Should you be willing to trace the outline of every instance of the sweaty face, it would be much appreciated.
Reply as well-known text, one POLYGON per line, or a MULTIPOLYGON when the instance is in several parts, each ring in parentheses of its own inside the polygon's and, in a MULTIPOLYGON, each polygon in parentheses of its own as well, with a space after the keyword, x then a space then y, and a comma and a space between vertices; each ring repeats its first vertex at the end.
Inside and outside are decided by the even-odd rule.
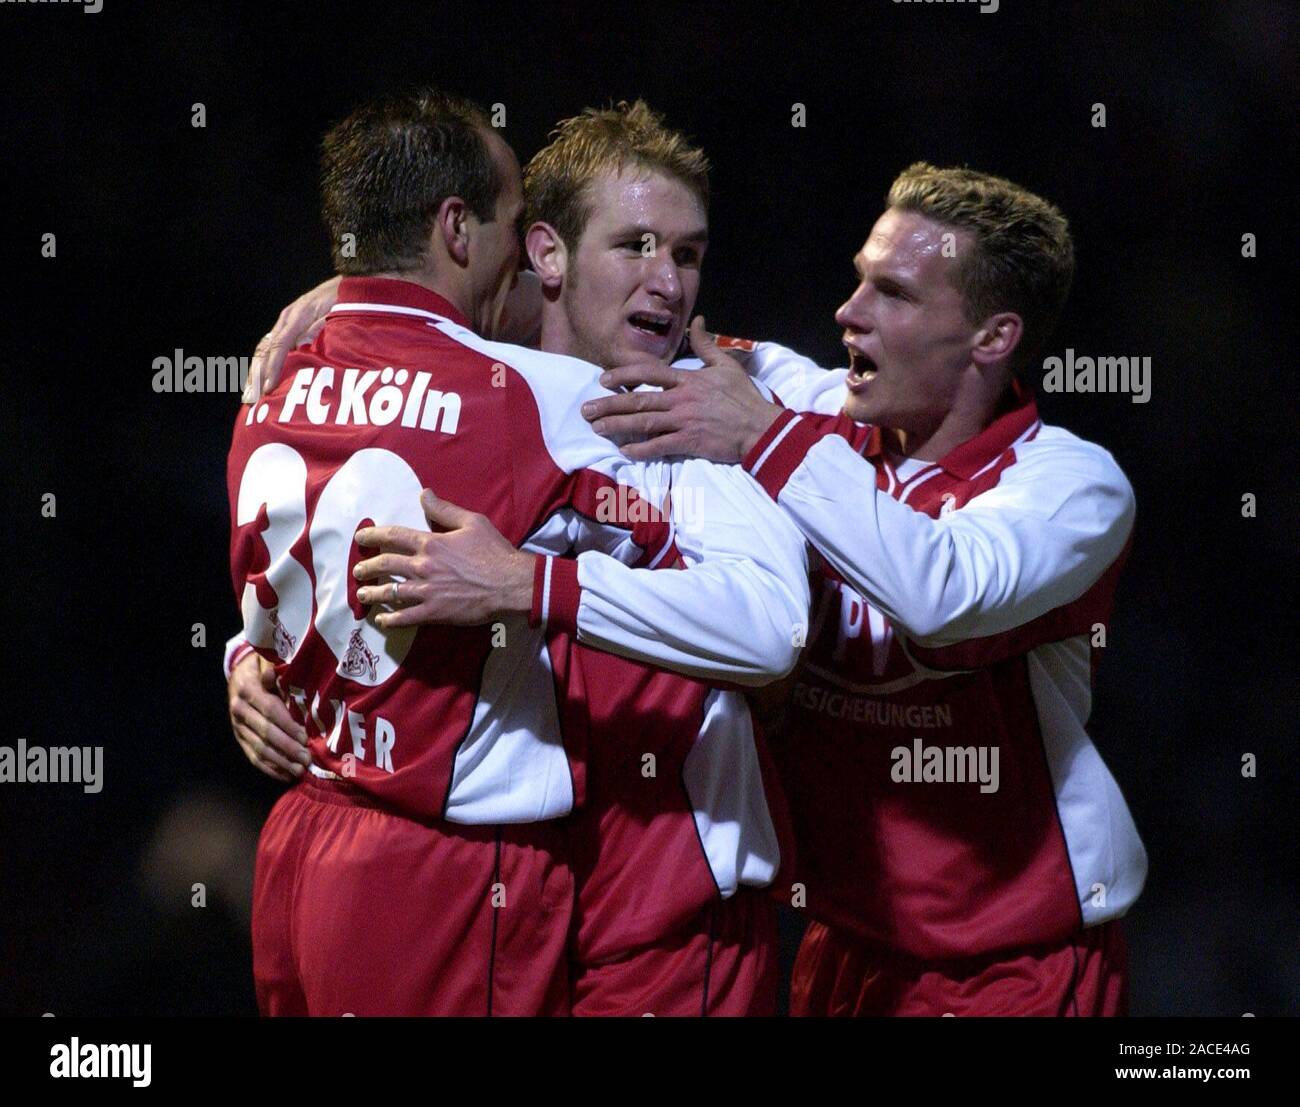
POLYGON ((854 261, 859 286, 834 317, 844 329, 843 340, 850 354, 849 395, 842 410, 857 422, 877 424, 923 440, 935 431, 951 409, 962 376, 970 364, 970 354, 977 329, 963 315, 963 298, 956 285, 957 265, 973 245, 972 236, 916 213, 890 208, 880 217, 854 261))
POLYGON ((476 222, 474 263, 475 267, 477 315, 473 322, 478 333, 490 339, 496 336, 502 323, 507 296, 516 283, 521 252, 520 228, 523 212, 522 180, 518 161, 510 147, 497 134, 485 132, 495 170, 502 182, 496 205, 494 220, 484 223, 476 222))
POLYGON ((560 299, 567 325, 569 353, 605 368, 650 359, 669 362, 679 348, 698 294, 702 262, 707 244, 707 218, 699 199, 685 184, 658 171, 632 168, 593 181, 585 197, 590 217, 576 249, 569 252, 560 299))

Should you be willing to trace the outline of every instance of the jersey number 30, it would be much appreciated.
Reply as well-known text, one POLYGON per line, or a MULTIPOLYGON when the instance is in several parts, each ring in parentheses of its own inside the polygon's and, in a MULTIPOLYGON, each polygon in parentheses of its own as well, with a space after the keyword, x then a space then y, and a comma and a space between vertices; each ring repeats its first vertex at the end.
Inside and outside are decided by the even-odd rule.
POLYGON ((336 672, 347 679, 369 686, 381 685, 394 674, 406 656, 418 628, 410 627, 381 632, 366 618, 357 619, 349 602, 349 561, 355 532, 365 520, 429 530, 418 503, 422 485, 412 468, 394 452, 377 448, 359 450, 332 474, 320 494, 310 521, 306 509, 307 464, 291 446, 275 443, 261 446, 251 454, 242 476, 237 503, 237 526, 256 523, 265 508, 266 526, 261 532, 270 560, 264 573, 246 580, 241 603, 246 638, 255 646, 271 649, 286 663, 298 654, 312 624, 337 659, 336 672), (309 527, 310 557, 316 581, 290 552, 309 527), (274 605, 266 608, 258 598, 258 581, 262 579, 274 594, 274 605))

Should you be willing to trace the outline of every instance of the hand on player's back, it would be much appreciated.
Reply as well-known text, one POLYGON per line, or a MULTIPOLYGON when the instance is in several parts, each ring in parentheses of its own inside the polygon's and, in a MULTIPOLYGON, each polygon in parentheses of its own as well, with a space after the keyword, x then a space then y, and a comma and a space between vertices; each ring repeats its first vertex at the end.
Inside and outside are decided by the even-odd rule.
POLYGON ((427 489, 421 494, 421 505, 436 533, 398 526, 373 526, 356 532, 358 545, 380 549, 379 555, 358 563, 353 572, 359 581, 385 577, 398 577, 396 595, 391 582, 360 587, 356 593, 360 603, 389 605, 393 610, 376 615, 376 624, 384 629, 427 623, 467 626, 484 624, 504 614, 524 614, 531 610, 535 557, 513 547, 487 517, 440 499, 427 489))
POLYGON ((312 340, 323 325, 329 311, 337 301, 341 277, 335 276, 323 282, 298 298, 282 310, 274 328, 260 340, 255 350, 242 400, 245 404, 256 403, 262 395, 272 390, 276 384, 288 353, 297 346, 312 340))
POLYGON ((274 666, 255 653, 250 653, 233 668, 228 684, 230 717, 233 731, 242 749, 252 764, 268 775, 283 782, 291 783, 300 778, 312 759, 306 747, 307 737, 305 729, 293 719, 277 688, 274 666))
POLYGON ((770 425, 781 410, 762 397, 741 365, 721 351, 697 315, 690 328, 691 346, 706 364, 698 370, 682 370, 652 362, 618 367, 603 374, 600 383, 617 394, 584 403, 582 411, 597 433, 623 443, 622 452, 631 459, 644 460, 674 456, 698 457, 722 463, 739 463, 770 425), (658 386, 662 391, 625 391, 642 385, 658 386))

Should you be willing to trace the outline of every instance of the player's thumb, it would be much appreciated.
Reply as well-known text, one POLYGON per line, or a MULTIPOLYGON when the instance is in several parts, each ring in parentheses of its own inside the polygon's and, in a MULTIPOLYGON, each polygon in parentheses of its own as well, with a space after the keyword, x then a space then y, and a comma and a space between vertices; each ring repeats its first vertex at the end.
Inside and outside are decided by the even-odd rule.
POLYGON ((697 315, 692 321, 689 328, 689 335, 691 348, 698 357, 707 364, 714 364, 721 358, 725 356, 717 345, 714 335, 705 329, 705 321, 703 315, 697 315))
POLYGON ((424 489, 421 494, 420 501, 425 514, 432 528, 445 530, 458 529, 467 525, 473 517, 473 513, 449 501, 441 499, 431 489, 424 489))

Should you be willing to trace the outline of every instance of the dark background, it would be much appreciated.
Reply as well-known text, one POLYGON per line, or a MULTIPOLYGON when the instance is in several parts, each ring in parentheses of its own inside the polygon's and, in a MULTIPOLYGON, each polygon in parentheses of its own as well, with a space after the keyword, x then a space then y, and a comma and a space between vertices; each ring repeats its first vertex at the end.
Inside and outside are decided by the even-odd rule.
POLYGON ((611 98, 642 96, 705 146, 715 165, 712 235, 701 306, 715 330, 782 340, 833 365, 841 353, 831 313, 852 288, 851 262, 895 173, 916 158, 1001 172, 1059 202, 1074 225, 1080 272, 1054 352, 1151 356, 1154 388, 1148 405, 1115 395, 1042 396, 1044 416, 1110 448, 1132 479, 1139 503, 1135 544, 1098 685, 1092 734, 1126 794, 1151 855, 1148 888, 1129 918, 1135 1014, 1297 1014, 1295 580, 1295 175, 1298 9, 1290 3, 1064 4, 1003 0, 999 9, 868 0, 842 8, 694 11, 667 6, 519 9, 438 4, 136 4, 107 0, 97 15, 70 5, 0 5, 0 135, 4 204, 6 520, 15 520, 6 602, 4 743, 104 745, 104 791, 88 796, 75 785, 0 785, 0 1014, 251 1013, 253 1006, 245 920, 253 836, 278 790, 243 760, 227 725, 219 658, 237 617, 228 571, 224 466, 237 396, 154 394, 152 360, 178 348, 204 357, 248 354, 286 301, 329 274, 327 242, 317 214, 315 155, 321 132, 368 95, 425 80, 507 108, 506 137, 526 159, 558 118, 611 98), (190 907, 192 882, 207 885, 207 908, 190 907), (57 234, 57 258, 39 256, 43 233, 57 234), (57 495, 57 517, 40 517, 43 493, 57 495), (1242 518, 1243 493, 1257 495, 1258 517, 1242 518), (193 103, 206 104, 207 128, 191 127, 193 103), (1242 754, 1257 755, 1258 777, 1242 777, 1242 754), (1241 257, 1245 232, 1257 235, 1257 258, 1241 257), (190 646, 196 622, 206 624, 207 648, 190 646), (790 126, 794 103, 806 105, 807 127, 790 126), (1090 125, 1096 102, 1106 104, 1106 129, 1090 125))

